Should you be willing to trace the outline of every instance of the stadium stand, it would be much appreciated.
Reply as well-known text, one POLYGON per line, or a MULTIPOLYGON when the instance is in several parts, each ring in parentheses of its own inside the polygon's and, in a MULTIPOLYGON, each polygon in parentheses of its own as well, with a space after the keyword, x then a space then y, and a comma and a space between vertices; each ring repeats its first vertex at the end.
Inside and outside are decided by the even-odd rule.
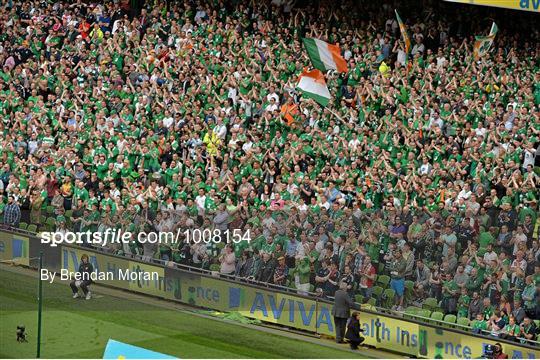
POLYGON ((340 279, 350 284, 350 293, 364 303, 465 327, 480 314, 491 331, 496 311, 502 311, 502 335, 511 316, 517 320, 523 341, 536 339, 535 321, 540 317, 540 260, 538 202, 539 164, 540 49, 536 14, 522 15, 517 23, 500 10, 465 7, 436 1, 400 3, 398 10, 413 44, 407 54, 392 1, 290 2, 281 1, 149 2, 141 9, 123 9, 124 2, 11 1, 0 8, 0 209, 5 224, 29 231, 100 231, 122 228, 135 234, 130 244, 111 244, 101 249, 119 255, 134 254, 270 283, 285 273, 284 286, 331 297, 340 279), (348 71, 327 71, 324 76, 333 99, 323 107, 295 88, 300 74, 312 65, 303 46, 303 38, 317 38, 339 46, 348 71), (136 241, 137 232, 168 231, 188 235, 179 243, 143 244, 136 241), (479 59, 474 56, 474 35, 486 34, 494 19, 499 28, 490 51, 479 59), (193 237, 206 229, 219 232, 220 245, 193 237), (225 246, 228 236, 238 229, 243 241, 225 246))

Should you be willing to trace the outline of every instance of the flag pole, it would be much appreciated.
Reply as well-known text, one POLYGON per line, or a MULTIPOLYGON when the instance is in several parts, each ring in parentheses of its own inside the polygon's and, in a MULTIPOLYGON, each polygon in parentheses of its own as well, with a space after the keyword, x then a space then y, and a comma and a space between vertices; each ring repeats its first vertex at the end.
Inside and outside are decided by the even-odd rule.
POLYGON ((346 124, 345 120, 329 108, 325 106, 324 105, 324 109, 328 110, 328 111, 336 117, 342 122, 345 124, 346 124))
POLYGON ((42 288, 41 271, 43 267, 43 251, 40 251, 39 260, 39 268, 38 277, 39 281, 38 286, 38 325, 37 340, 37 351, 36 358, 40 358, 41 352, 41 335, 42 313, 42 288))

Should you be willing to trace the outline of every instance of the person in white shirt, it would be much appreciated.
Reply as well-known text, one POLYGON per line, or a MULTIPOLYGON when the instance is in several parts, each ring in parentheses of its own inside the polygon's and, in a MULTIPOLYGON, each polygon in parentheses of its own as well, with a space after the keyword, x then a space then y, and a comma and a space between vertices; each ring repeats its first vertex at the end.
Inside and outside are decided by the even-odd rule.
POLYGON ((458 195, 458 200, 462 199, 467 200, 471 197, 472 193, 470 189, 470 188, 469 184, 465 183, 463 188, 458 195))
POLYGON ((492 244, 488 244, 485 252, 483 258, 485 264, 489 264, 493 261, 497 261, 498 257, 497 253, 494 251, 493 250, 493 246, 492 244))
POLYGON ((265 111, 269 112, 273 112, 277 110, 278 108, 278 104, 277 106, 276 99, 273 97, 270 98, 270 103, 266 106, 265 111))
POLYGON ((200 211, 204 212, 206 199, 206 196, 203 189, 199 189, 199 195, 196 197, 195 202, 200 211))

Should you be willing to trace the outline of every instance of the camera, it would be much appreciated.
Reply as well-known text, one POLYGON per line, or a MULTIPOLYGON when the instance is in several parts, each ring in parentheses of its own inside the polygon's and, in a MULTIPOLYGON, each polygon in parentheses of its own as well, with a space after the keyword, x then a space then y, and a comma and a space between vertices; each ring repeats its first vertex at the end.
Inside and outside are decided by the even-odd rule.
POLYGON ((487 359, 493 359, 500 355, 502 351, 502 349, 501 345, 497 343, 497 344, 492 345, 490 344, 486 344, 483 351, 482 358, 487 359))
POLYGON ((20 325, 18 326, 17 327, 17 332, 16 330, 17 336, 17 341, 20 342, 28 342, 27 338, 27 334, 25 332, 25 327, 24 325, 20 325))

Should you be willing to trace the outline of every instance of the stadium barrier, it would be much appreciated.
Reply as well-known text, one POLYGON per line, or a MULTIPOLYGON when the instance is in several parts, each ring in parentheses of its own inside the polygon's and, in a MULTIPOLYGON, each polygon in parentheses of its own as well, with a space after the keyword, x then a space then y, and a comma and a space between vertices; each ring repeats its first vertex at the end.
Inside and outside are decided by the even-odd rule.
MULTIPOLYGON (((45 267, 52 271, 59 271, 65 269, 76 272, 82 253, 87 254, 96 270, 116 273, 121 269, 129 269, 136 272, 155 272, 159 274, 159 280, 140 280, 128 281, 110 280, 100 281, 101 284, 184 303, 194 306, 226 312, 237 312, 246 317, 297 329, 330 336, 334 336, 334 323, 331 313, 332 303, 328 300, 286 292, 276 288, 263 287, 217 276, 162 265, 145 263, 139 260, 102 253, 88 248, 82 248, 69 245, 54 247, 43 244, 35 237, 7 231, 0 231, 0 260, 12 260, 17 263, 28 266, 30 258, 37 257, 43 250, 45 267)), ((361 310, 361 325, 365 330, 366 344, 412 356, 427 358, 476 358, 481 356, 485 345, 500 342, 503 346, 503 350, 511 358, 540 358, 540 348, 490 337, 474 335, 458 329, 449 329, 415 320, 404 319, 393 315, 361 310)))

